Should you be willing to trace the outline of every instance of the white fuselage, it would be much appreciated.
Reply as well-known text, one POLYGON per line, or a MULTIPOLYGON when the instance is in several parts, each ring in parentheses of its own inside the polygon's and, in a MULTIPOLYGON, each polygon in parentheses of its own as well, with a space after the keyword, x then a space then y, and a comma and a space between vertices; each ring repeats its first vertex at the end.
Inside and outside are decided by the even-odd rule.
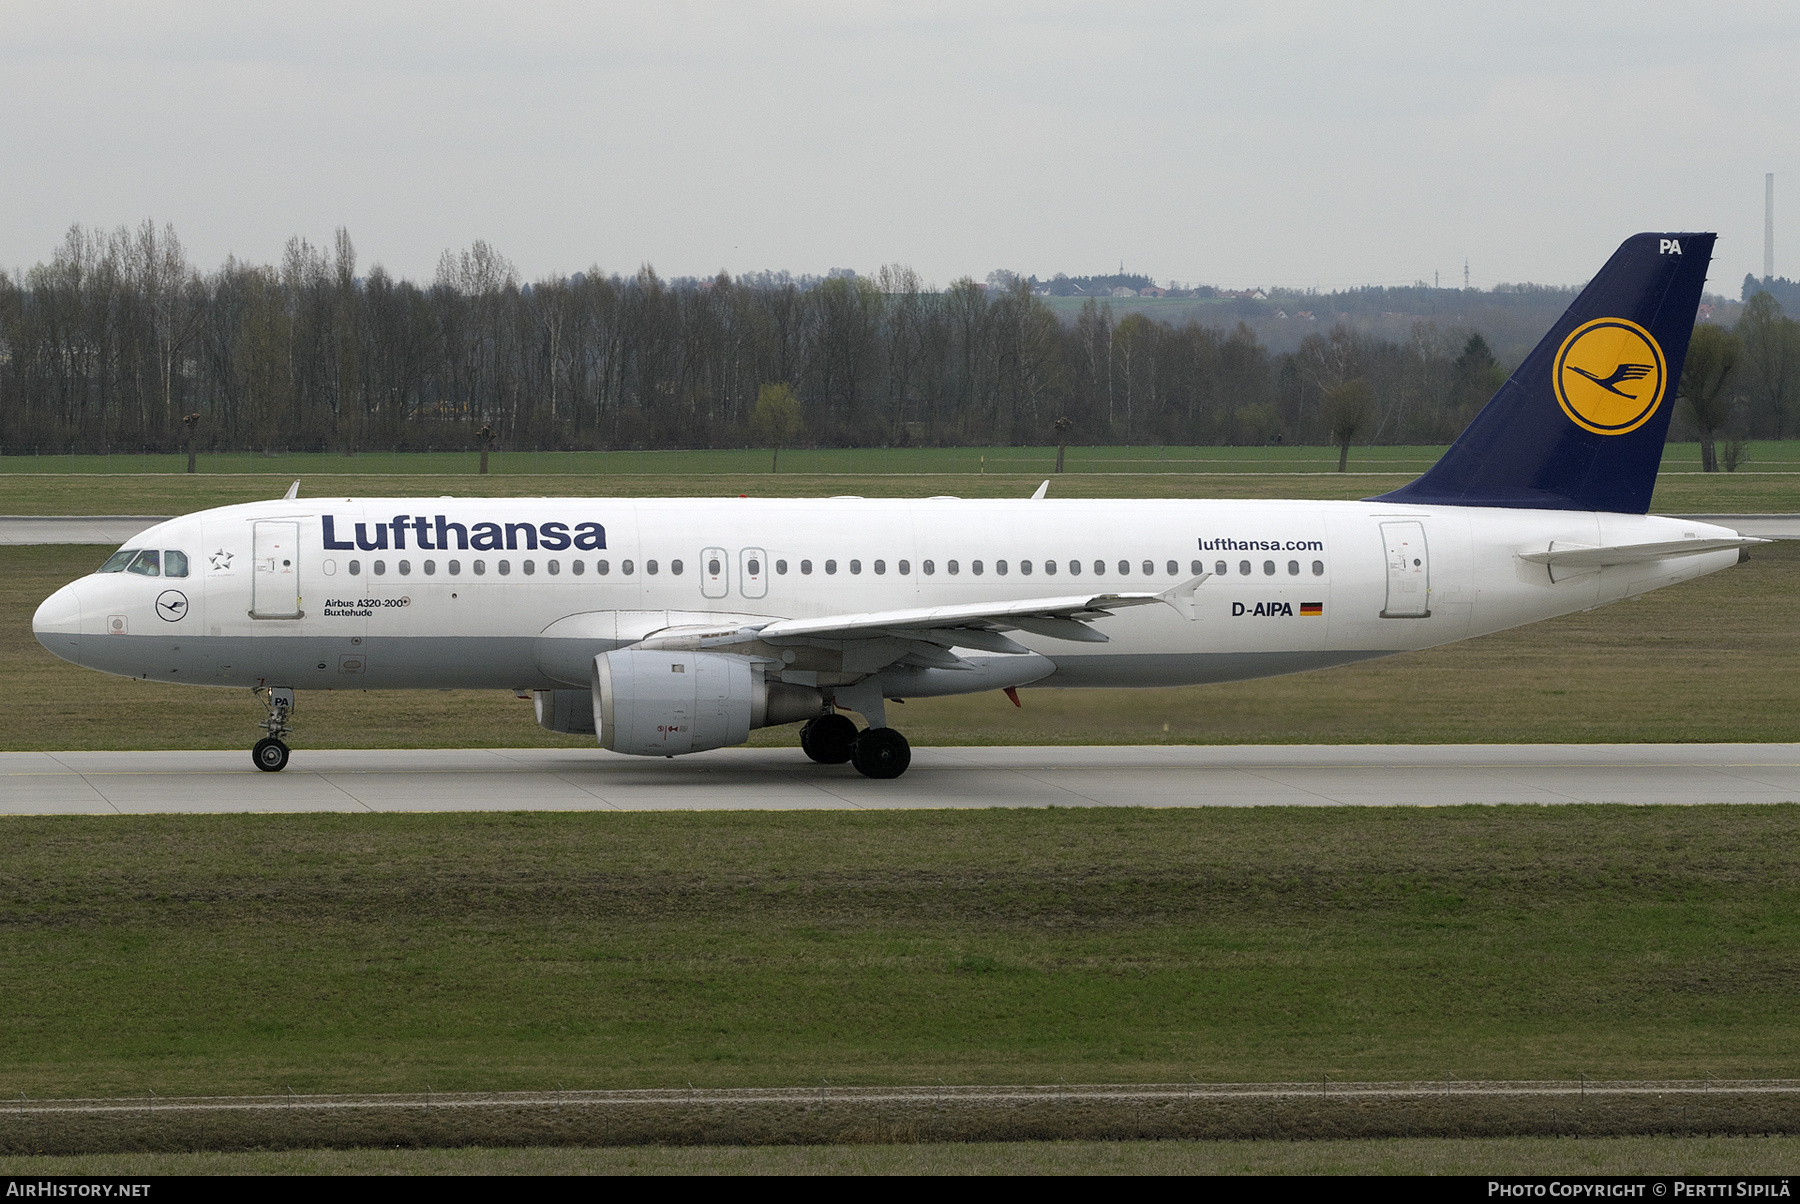
MULTIPOLYGON (((817 616, 1105 591, 1162 591, 1203 574, 1191 619, 1173 605, 1136 606, 1094 623, 1108 642, 1078 642, 1014 630, 1010 637, 1050 662, 1025 685, 1122 687, 1214 682, 1298 671, 1437 645, 1615 601, 1736 563, 1736 549, 1561 574, 1519 556, 1557 546, 1647 544, 1734 534, 1702 523, 1653 516, 1356 502, 922 499, 417 499, 278 500, 209 510, 154 526, 126 546, 186 553, 187 577, 115 572, 82 577, 41 607, 34 626, 45 645, 68 660, 123 676, 210 685, 320 689, 431 688, 586 689, 593 656, 682 624, 817 616)), ((865 675, 850 652, 821 647, 784 671, 808 685, 848 684, 865 675)), ((996 680, 977 673, 919 693, 991 688, 996 680)))

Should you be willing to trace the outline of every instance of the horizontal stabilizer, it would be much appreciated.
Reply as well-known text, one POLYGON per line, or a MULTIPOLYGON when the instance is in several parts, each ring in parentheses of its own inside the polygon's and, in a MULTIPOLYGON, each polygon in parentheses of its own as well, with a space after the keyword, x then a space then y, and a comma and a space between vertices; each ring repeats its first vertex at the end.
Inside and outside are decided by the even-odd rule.
POLYGON ((1520 553, 1520 559, 1558 569, 1596 569, 1620 565, 1644 563, 1718 551, 1744 548, 1771 541, 1752 537, 1689 539, 1674 541, 1601 547, 1563 547, 1541 552, 1520 553))

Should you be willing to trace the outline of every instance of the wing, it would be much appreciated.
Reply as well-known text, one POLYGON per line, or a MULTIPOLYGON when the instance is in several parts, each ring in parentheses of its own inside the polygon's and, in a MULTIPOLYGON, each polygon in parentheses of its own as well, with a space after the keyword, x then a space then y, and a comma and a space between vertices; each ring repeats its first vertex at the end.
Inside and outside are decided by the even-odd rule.
POLYGON ((785 648, 833 646, 843 653, 842 673, 871 673, 901 660, 950 669, 963 663, 949 650, 958 647, 1001 653, 1026 653, 1030 650, 1004 634, 1017 629, 1054 639, 1082 642, 1107 642, 1108 636, 1091 625, 1123 608, 1156 604, 1170 605, 1193 620, 1195 590, 1211 574, 1202 574, 1163 592, 1091 593, 775 620, 727 629, 697 626, 666 628, 649 634, 638 647, 733 650, 762 656, 785 648))

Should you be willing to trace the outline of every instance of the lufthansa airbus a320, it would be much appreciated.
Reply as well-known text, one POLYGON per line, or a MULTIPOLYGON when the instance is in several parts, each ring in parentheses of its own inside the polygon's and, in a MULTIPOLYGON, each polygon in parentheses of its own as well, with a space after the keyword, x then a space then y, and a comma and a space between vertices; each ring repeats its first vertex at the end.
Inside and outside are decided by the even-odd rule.
POLYGON ((799 722, 805 754, 879 779, 899 776, 911 760, 907 739, 887 724, 886 700, 1029 687, 1128 687, 1220 682, 1318 669, 1438 645, 1616 601, 1730 566, 1754 540, 1718 526, 1646 514, 1715 236, 1657 232, 1630 237, 1436 465, 1402 489, 1360 502, 1091 500, 831 499, 299 499, 216 508, 157 525, 40 605, 35 635, 55 655, 114 675, 257 691, 269 710, 252 759, 264 771, 284 768, 296 690, 495 688, 535 694, 538 721, 556 732, 589 733, 614 752, 667 757, 742 743, 756 727, 799 722))

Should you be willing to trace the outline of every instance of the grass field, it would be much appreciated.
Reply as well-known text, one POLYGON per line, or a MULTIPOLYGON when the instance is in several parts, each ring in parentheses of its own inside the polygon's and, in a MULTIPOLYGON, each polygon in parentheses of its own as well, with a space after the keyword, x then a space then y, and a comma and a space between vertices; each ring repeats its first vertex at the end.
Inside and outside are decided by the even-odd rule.
MULTIPOLYGON (((970 447, 944 448, 789 449, 779 453, 780 475, 881 476, 1053 474, 1055 447, 970 447)), ((1336 447, 1282 445, 1243 447, 1116 446, 1072 447, 1066 453, 1064 475, 1294 473, 1335 472, 1338 456, 1336 447)), ((615 476, 769 476, 772 456, 766 448, 627 451, 492 451, 489 475, 606 477, 615 476)), ((382 476, 478 474, 478 451, 444 452, 303 452, 203 454, 197 461, 198 475, 382 476)), ((185 474, 185 453, 24 455, 12 449, 0 458, 0 476, 185 474)), ((1444 446, 1353 446, 1350 463, 1359 472, 1415 474, 1439 459, 1444 446)), ((1800 441, 1762 441, 1751 444, 1745 472, 1800 472, 1800 441)), ((1699 444, 1667 444, 1662 466, 1665 473, 1699 472, 1699 444)))
MULTIPOLYGON (((0 514, 178 514, 219 505, 278 497, 296 477, 305 496, 832 496, 1025 496, 1048 477, 1055 497, 1110 497, 1358 499, 1396 488, 1433 463, 1443 449, 1382 447, 1353 451, 1350 473, 1335 473, 1335 451, 1318 448, 1132 448, 1072 449, 1065 474, 1054 476, 1054 449, 872 449, 782 453, 783 472, 772 474, 764 451, 510 453, 493 459, 494 472, 480 477, 455 454, 373 453, 353 457, 305 452, 266 457, 245 454, 202 458, 206 471, 187 476, 177 456, 0 457, 0 514)), ((1695 445, 1672 444, 1667 450, 1652 508, 1667 513, 1800 511, 1800 442, 1758 444, 1750 468, 1731 474, 1701 474, 1695 445)))
POLYGON ((0 870, 0 1095, 34 1097, 514 1089, 913 1083, 1343 1080, 1800 1076, 1792 993, 1800 970, 1800 806, 1275 809, 65 817, 5 819, 0 870))
MULTIPOLYGON (((458 1089, 897 1082, 1343 1079, 1800 1075, 1791 997, 1800 975, 1800 808, 1443 808, 1439 810, 19 818, 0 820, 0 1095, 458 1089)), ((1632 602, 1450 647, 1301 677, 1184 690, 1026 693, 1022 711, 995 695, 912 702, 895 719, 918 743, 1800 740, 1800 641, 1791 606, 1800 548, 1780 543, 1729 571, 1632 602)), ((536 1151, 264 1156, 353 1169, 642 1169, 1484 1169, 1529 1157, 1552 1169, 1786 1169, 1791 1143, 1643 1145, 1414 1143, 1127 1145, 864 1151, 536 1151)), ((57 585, 98 563, 98 548, 0 548, 0 747, 17 748, 247 747, 257 713, 244 694, 110 680, 52 659, 29 636, 30 610, 57 585)), ((588 744, 537 729, 526 705, 500 693, 304 694, 297 747, 588 744)), ((0 476, 0 512, 170 513, 279 493, 283 480, 245 475, 0 476)), ((1245 474, 1064 476, 1052 488, 1070 495, 1358 497, 1386 485, 1372 477, 1245 474)), ((1657 506, 1671 511, 1800 510, 1800 476, 1664 476, 1657 506)), ((307 477, 306 493, 596 492, 592 478, 307 477)), ((1023 493, 1030 476, 789 477, 781 493, 1023 493)), ((756 477, 609 476, 613 493, 751 492, 756 477)))
POLYGON ((584 1174, 642 1175, 1128 1174, 1409 1175, 1777 1175, 1800 1169, 1800 1137, 1526 1138, 1483 1140, 1274 1141, 1036 1142, 869 1146, 545 1148, 374 1149, 174 1154, 116 1154, 69 1157, 0 1157, 0 1174, 78 1176, 305 1174, 405 1175, 584 1174))

